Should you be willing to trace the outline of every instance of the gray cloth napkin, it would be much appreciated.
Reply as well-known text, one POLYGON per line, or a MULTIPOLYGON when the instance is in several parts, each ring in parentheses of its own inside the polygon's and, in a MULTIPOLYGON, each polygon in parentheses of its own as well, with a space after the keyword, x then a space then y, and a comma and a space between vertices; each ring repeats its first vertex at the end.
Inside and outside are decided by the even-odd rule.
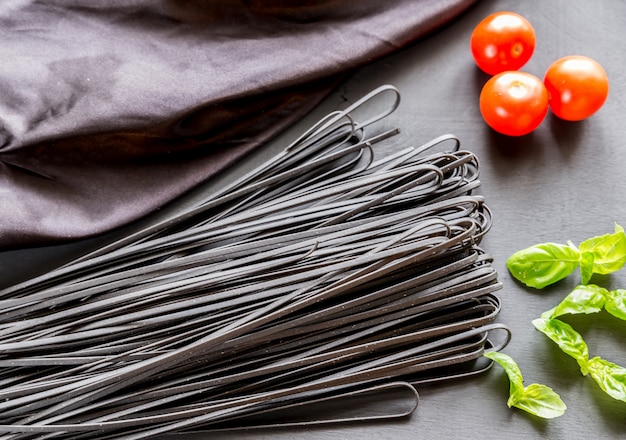
POLYGON ((5 0, 0 5, 0 233, 0 248, 14 248, 86 237, 115 228, 147 214, 211 177, 304 116, 351 71, 412 43, 453 20, 475 0, 362 0, 353 2, 334 0, 289 1, 285 0, 43 0, 39 1, 5 0))

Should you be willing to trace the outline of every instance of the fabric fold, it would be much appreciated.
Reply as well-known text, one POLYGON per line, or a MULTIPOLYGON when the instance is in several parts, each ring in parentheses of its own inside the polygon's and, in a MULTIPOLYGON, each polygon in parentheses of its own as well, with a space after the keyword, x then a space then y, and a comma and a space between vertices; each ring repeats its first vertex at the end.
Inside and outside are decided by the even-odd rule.
POLYGON ((86 237, 115 228, 148 214, 234 163, 304 116, 351 71, 408 45, 450 22, 474 2, 469 0, 409 0, 348 2, 335 0, 312 0, 295 5, 283 0, 183 0, 110 0, 99 2, 80 0, 10 1, 0 7, 0 174, 0 248, 24 247, 86 237))

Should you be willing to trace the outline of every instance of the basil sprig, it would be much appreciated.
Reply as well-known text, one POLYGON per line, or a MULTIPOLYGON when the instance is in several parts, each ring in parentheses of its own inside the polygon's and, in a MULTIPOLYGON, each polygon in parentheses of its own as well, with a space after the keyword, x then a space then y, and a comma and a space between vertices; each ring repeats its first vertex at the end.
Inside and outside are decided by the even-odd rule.
POLYGON ((621 401, 626 402, 626 368, 620 366, 612 362, 605 360, 598 356, 589 359, 589 353, 587 345, 580 334, 573 329, 570 325, 556 318, 551 318, 541 317, 532 321, 533 325, 557 344, 561 350, 575 359, 579 365, 581 373, 585 376, 589 375, 600 387, 603 391, 613 398, 621 401))
MULTIPOLYGON (((543 333, 559 346, 562 351, 576 360, 583 376, 590 376, 599 385, 602 390, 615 399, 626 402, 626 368, 597 356, 590 358, 588 347, 582 336, 569 325, 558 318, 567 314, 591 314, 606 310, 609 314, 626 321, 626 290, 622 289, 611 290, 589 283, 593 274, 609 274, 622 268, 626 263, 626 235, 622 227, 615 223, 615 233, 594 237, 584 241, 577 247, 569 241, 566 245, 554 243, 542 243, 514 253, 506 262, 508 270, 515 278, 528 286, 541 289, 567 277, 579 267, 582 283, 571 292, 555 307, 545 312, 532 322, 536 329, 543 333)), ((524 388, 518 366, 509 358, 489 353, 484 355, 495 360, 505 367, 511 383, 509 406, 518 406, 532 413, 542 414, 536 408, 541 408, 546 401, 554 404, 550 392, 544 393, 543 386, 538 386, 537 401, 533 400, 533 387, 524 388)))
POLYGON ((622 320, 626 320, 626 290, 622 289, 610 290, 594 284, 578 285, 570 294, 569 294, 555 307, 543 313, 540 317, 548 319, 555 318, 567 314, 588 314, 600 312, 603 308, 612 315, 622 320))
POLYGON ((519 251, 510 256, 506 263, 508 270, 518 280, 528 286, 541 289, 566 277, 580 267, 582 284, 588 284, 593 274, 609 274, 622 268, 626 263, 626 235, 623 228, 616 223, 614 233, 591 238, 584 241, 577 247, 569 241, 566 245, 555 243, 541 243, 519 251))
POLYGON ((494 351, 484 353, 484 356, 498 363, 503 368, 509 379, 510 387, 509 397, 507 403, 508 407, 515 407, 542 418, 554 418, 564 414, 566 407, 565 403, 561 400, 560 396, 550 388, 545 385, 534 383, 524 387, 521 371, 516 362, 509 356, 503 353, 494 351))
POLYGON ((574 358, 579 365, 582 374, 591 376, 604 392, 616 399, 626 402, 626 368, 597 356, 590 359, 587 345, 580 334, 569 325, 556 318, 566 314, 589 314, 599 312, 603 309, 619 319, 626 320, 626 290, 622 289, 611 290, 592 284, 578 286, 555 307, 543 313, 540 318, 534 320, 533 325, 552 340, 567 354, 574 358))

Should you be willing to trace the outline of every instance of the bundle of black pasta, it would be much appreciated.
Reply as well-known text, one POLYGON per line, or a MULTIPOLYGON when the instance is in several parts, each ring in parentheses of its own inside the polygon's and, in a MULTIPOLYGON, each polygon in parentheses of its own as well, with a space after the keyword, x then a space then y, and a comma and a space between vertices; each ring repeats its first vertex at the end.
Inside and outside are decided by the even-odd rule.
POLYGON ((371 93, 345 111, 332 113, 272 160, 216 194, 165 221, 159 222, 53 271, 0 292, 0 431, 8 438, 100 438, 142 439, 166 432, 243 426, 257 415, 276 413, 298 405, 399 388, 413 390, 418 384, 478 373, 484 368, 477 362, 485 348, 492 348, 489 333, 503 327, 494 322, 499 310, 497 274, 479 244, 492 219, 482 197, 477 195, 479 164, 473 153, 461 150, 455 137, 447 136, 380 160, 373 157, 374 144, 398 132, 394 130, 366 138, 365 128, 393 111, 399 102, 396 89, 386 86, 371 93), (396 97, 389 109, 361 124, 354 121, 353 112, 387 93, 396 97))

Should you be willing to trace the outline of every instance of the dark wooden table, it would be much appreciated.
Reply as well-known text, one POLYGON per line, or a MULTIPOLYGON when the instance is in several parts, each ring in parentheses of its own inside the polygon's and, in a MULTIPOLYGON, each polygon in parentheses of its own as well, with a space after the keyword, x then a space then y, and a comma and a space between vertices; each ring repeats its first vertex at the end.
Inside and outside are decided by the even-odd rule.
MULTIPOLYGON (((579 281, 578 275, 540 292, 523 288, 510 277, 505 266, 506 258, 516 250, 544 241, 579 243, 588 237, 613 232, 614 222, 626 225, 626 53, 622 45, 626 34, 626 2, 618 1, 554 0, 550 2, 501 0, 480 2, 454 23, 419 43, 357 72, 306 118, 254 157, 227 173, 225 180, 261 161, 323 115, 383 84, 395 85, 402 93, 402 105, 385 123, 401 128, 403 133, 379 148, 382 155, 409 145, 419 145, 447 132, 459 136, 465 149, 473 150, 482 161, 481 191, 494 215, 494 224, 482 246, 493 255, 504 289, 499 292, 503 307, 499 320, 510 328, 514 337, 505 351, 518 361, 527 383, 538 382, 554 387, 569 407, 564 416, 547 422, 506 406, 509 383, 500 367, 476 378, 420 389, 421 403, 416 413, 409 418, 386 422, 196 435, 195 439, 403 439, 584 439, 617 438, 626 435, 626 404, 607 397, 589 377, 582 377, 574 360, 561 353, 546 337, 534 330, 531 320, 560 301, 579 281), (472 28, 486 15, 499 10, 514 10, 532 21, 537 34, 537 49, 524 70, 541 77, 550 63, 563 55, 578 54, 591 56, 603 64, 611 80, 611 91, 606 106, 590 119, 579 123, 565 123, 549 115, 538 130, 522 138, 509 138, 495 134, 483 124, 478 109, 478 94, 486 78, 474 65, 468 48, 472 28)), ((5 285, 56 265, 111 237, 103 237, 70 245, 0 253, 0 285, 5 285)), ((604 314, 566 318, 587 340, 592 356, 599 355, 626 367, 626 323, 604 314)), ((611 288, 626 288, 626 269, 611 276, 593 279, 611 288)), ((220 179, 209 185, 221 185, 220 179)), ((173 439, 190 437, 168 436, 173 439)))

